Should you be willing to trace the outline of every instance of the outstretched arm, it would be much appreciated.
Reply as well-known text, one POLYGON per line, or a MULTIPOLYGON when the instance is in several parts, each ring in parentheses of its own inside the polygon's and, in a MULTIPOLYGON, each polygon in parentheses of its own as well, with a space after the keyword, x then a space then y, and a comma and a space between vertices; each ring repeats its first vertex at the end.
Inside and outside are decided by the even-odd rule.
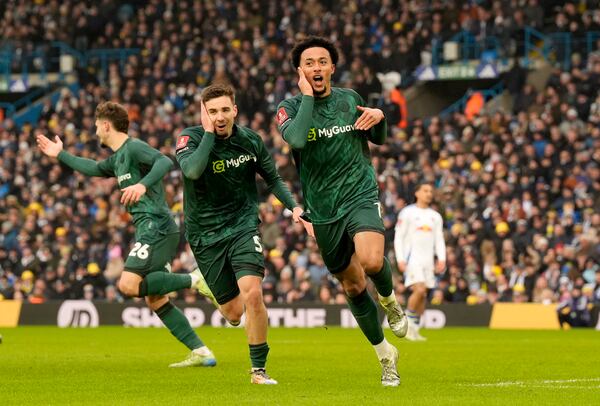
POLYGON ((75 156, 69 153, 63 149, 63 144, 59 137, 55 136, 54 141, 39 133, 36 137, 37 144, 41 151, 48 156, 57 158, 61 162, 84 175, 91 176, 105 177, 112 176, 112 174, 106 172, 102 167, 100 163, 94 160, 75 156))

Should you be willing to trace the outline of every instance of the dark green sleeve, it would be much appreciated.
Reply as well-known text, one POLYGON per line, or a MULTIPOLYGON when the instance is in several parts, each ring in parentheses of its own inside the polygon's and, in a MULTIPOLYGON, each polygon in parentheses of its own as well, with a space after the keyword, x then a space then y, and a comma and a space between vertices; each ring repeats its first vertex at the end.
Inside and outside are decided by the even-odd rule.
MULTIPOLYGON (((387 136, 387 121, 384 116, 384 119, 376 125, 370 129, 367 135, 368 140, 377 145, 383 145, 387 136)), ((358 105, 366 107, 366 104, 363 98, 356 92, 352 91, 355 96, 358 105)))
POLYGON ((269 190, 272 193, 284 204, 286 208, 293 210, 297 205, 289 189, 282 179, 276 169, 273 161, 271 157, 259 136, 257 134, 258 142, 257 140, 258 148, 257 155, 258 159, 257 166, 258 167, 257 171, 266 182, 269 190))
POLYGON ((110 163, 106 160, 98 162, 94 160, 75 156, 64 150, 62 150, 58 155, 58 160, 73 169, 87 176, 108 177, 114 176, 114 172, 112 171, 110 163))
POLYGON ((380 145, 384 144, 387 137, 387 121, 384 116, 383 120, 369 130, 368 140, 375 144, 380 145))
MULTIPOLYGON (((201 142, 199 144, 191 138, 183 144, 179 142, 176 144, 182 147, 176 149, 176 158, 185 177, 194 180, 199 178, 203 173, 208 163, 209 157, 215 142, 215 134, 211 132, 204 132, 201 142)), ((182 134, 180 137, 190 136, 182 134)))
POLYGON ((312 115, 314 103, 314 97, 303 95, 297 112, 288 111, 289 109, 282 103, 278 109, 278 113, 283 108, 289 118, 278 125, 285 141, 289 143, 292 148, 299 149, 303 149, 307 141, 307 135, 310 129, 312 122, 312 115))
POLYGON ((161 153, 144 142, 136 142, 132 145, 131 150, 132 154, 138 162, 146 165, 151 166, 151 170, 138 182, 148 188, 152 185, 161 181, 166 174, 173 166, 173 162, 161 153))

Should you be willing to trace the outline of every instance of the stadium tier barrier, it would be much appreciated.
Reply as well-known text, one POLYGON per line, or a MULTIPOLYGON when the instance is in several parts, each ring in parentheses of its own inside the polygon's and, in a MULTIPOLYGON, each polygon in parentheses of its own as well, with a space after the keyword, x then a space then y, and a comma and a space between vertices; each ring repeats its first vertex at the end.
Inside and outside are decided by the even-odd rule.
MULTIPOLYGON (((127 327, 161 327, 162 323, 158 317, 142 303, 119 303, 95 302, 84 300, 73 300, 49 302, 41 304, 33 304, 25 302, 8 300, 0 302, 0 327, 11 327, 31 325, 53 325, 61 327, 93 327, 113 325, 119 325, 127 327)), ((559 329, 556 305, 499 303, 494 305, 445 304, 428 308, 421 319, 421 323, 425 328, 436 329, 458 326, 488 327, 506 329, 559 329)), ((296 304, 269 304, 268 309, 270 327, 321 327, 340 326, 346 328, 353 328, 358 326, 346 305, 331 305, 295 303, 296 304)), ((194 328, 205 326, 224 327, 229 326, 219 312, 210 303, 198 303, 190 305, 177 302, 194 328)), ((592 313, 594 326, 600 330, 598 319, 599 308, 595 307, 592 313)), ((381 312, 381 319, 386 323, 381 312)))

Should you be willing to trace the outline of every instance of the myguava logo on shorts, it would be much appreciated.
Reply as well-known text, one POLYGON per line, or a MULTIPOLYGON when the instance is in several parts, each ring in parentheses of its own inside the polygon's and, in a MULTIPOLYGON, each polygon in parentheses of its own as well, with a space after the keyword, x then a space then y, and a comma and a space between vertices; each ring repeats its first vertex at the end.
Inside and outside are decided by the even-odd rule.
POLYGON ((314 127, 310 129, 308 133, 307 139, 310 143, 310 141, 315 141, 317 137, 316 129, 314 127))
POLYGON ((225 167, 223 159, 218 161, 213 161, 213 172, 216 173, 221 173, 225 171, 225 167))
POLYGON ((97 327, 99 324, 99 317, 97 309, 91 301, 85 300, 65 300, 62 304, 58 312, 57 321, 57 325, 60 327, 97 327))

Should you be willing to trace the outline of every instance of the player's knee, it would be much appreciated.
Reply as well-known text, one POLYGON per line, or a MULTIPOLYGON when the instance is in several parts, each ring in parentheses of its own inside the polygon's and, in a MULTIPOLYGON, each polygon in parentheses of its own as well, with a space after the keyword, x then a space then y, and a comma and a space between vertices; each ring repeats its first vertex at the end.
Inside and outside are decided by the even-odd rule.
POLYGON ((352 297, 354 297, 358 295, 363 292, 366 288, 366 281, 362 280, 364 281, 348 282, 344 283, 343 286, 345 292, 347 296, 352 297))
POLYGON ((119 279, 118 287, 122 294, 126 295, 127 296, 134 297, 138 296, 139 290, 139 284, 132 283, 131 281, 127 281, 122 279, 120 281, 119 279))
POLYGON ((377 273, 382 269, 383 265, 383 256, 369 254, 362 258, 359 259, 363 268, 367 273, 377 273))
POLYGON ((244 309, 242 301, 234 300, 220 306, 220 310, 223 315, 230 323, 234 324, 238 324, 241 320, 243 313, 244 309))
POLYGON ((422 284, 418 284, 413 287, 413 291, 416 295, 425 297, 427 290, 426 286, 422 284))
POLYGON ((235 309, 229 313, 226 317, 229 322, 234 325, 240 324, 243 313, 243 308, 238 308, 240 309, 235 309))
POLYGON ((251 309, 255 309, 263 306, 263 302, 262 291, 260 287, 256 287, 249 290, 244 294, 245 304, 247 308, 251 309))
POLYGON ((155 311, 159 309, 166 304, 169 300, 170 299, 166 296, 158 296, 155 295, 151 296, 147 296, 145 297, 145 301, 148 306, 151 310, 155 311))

